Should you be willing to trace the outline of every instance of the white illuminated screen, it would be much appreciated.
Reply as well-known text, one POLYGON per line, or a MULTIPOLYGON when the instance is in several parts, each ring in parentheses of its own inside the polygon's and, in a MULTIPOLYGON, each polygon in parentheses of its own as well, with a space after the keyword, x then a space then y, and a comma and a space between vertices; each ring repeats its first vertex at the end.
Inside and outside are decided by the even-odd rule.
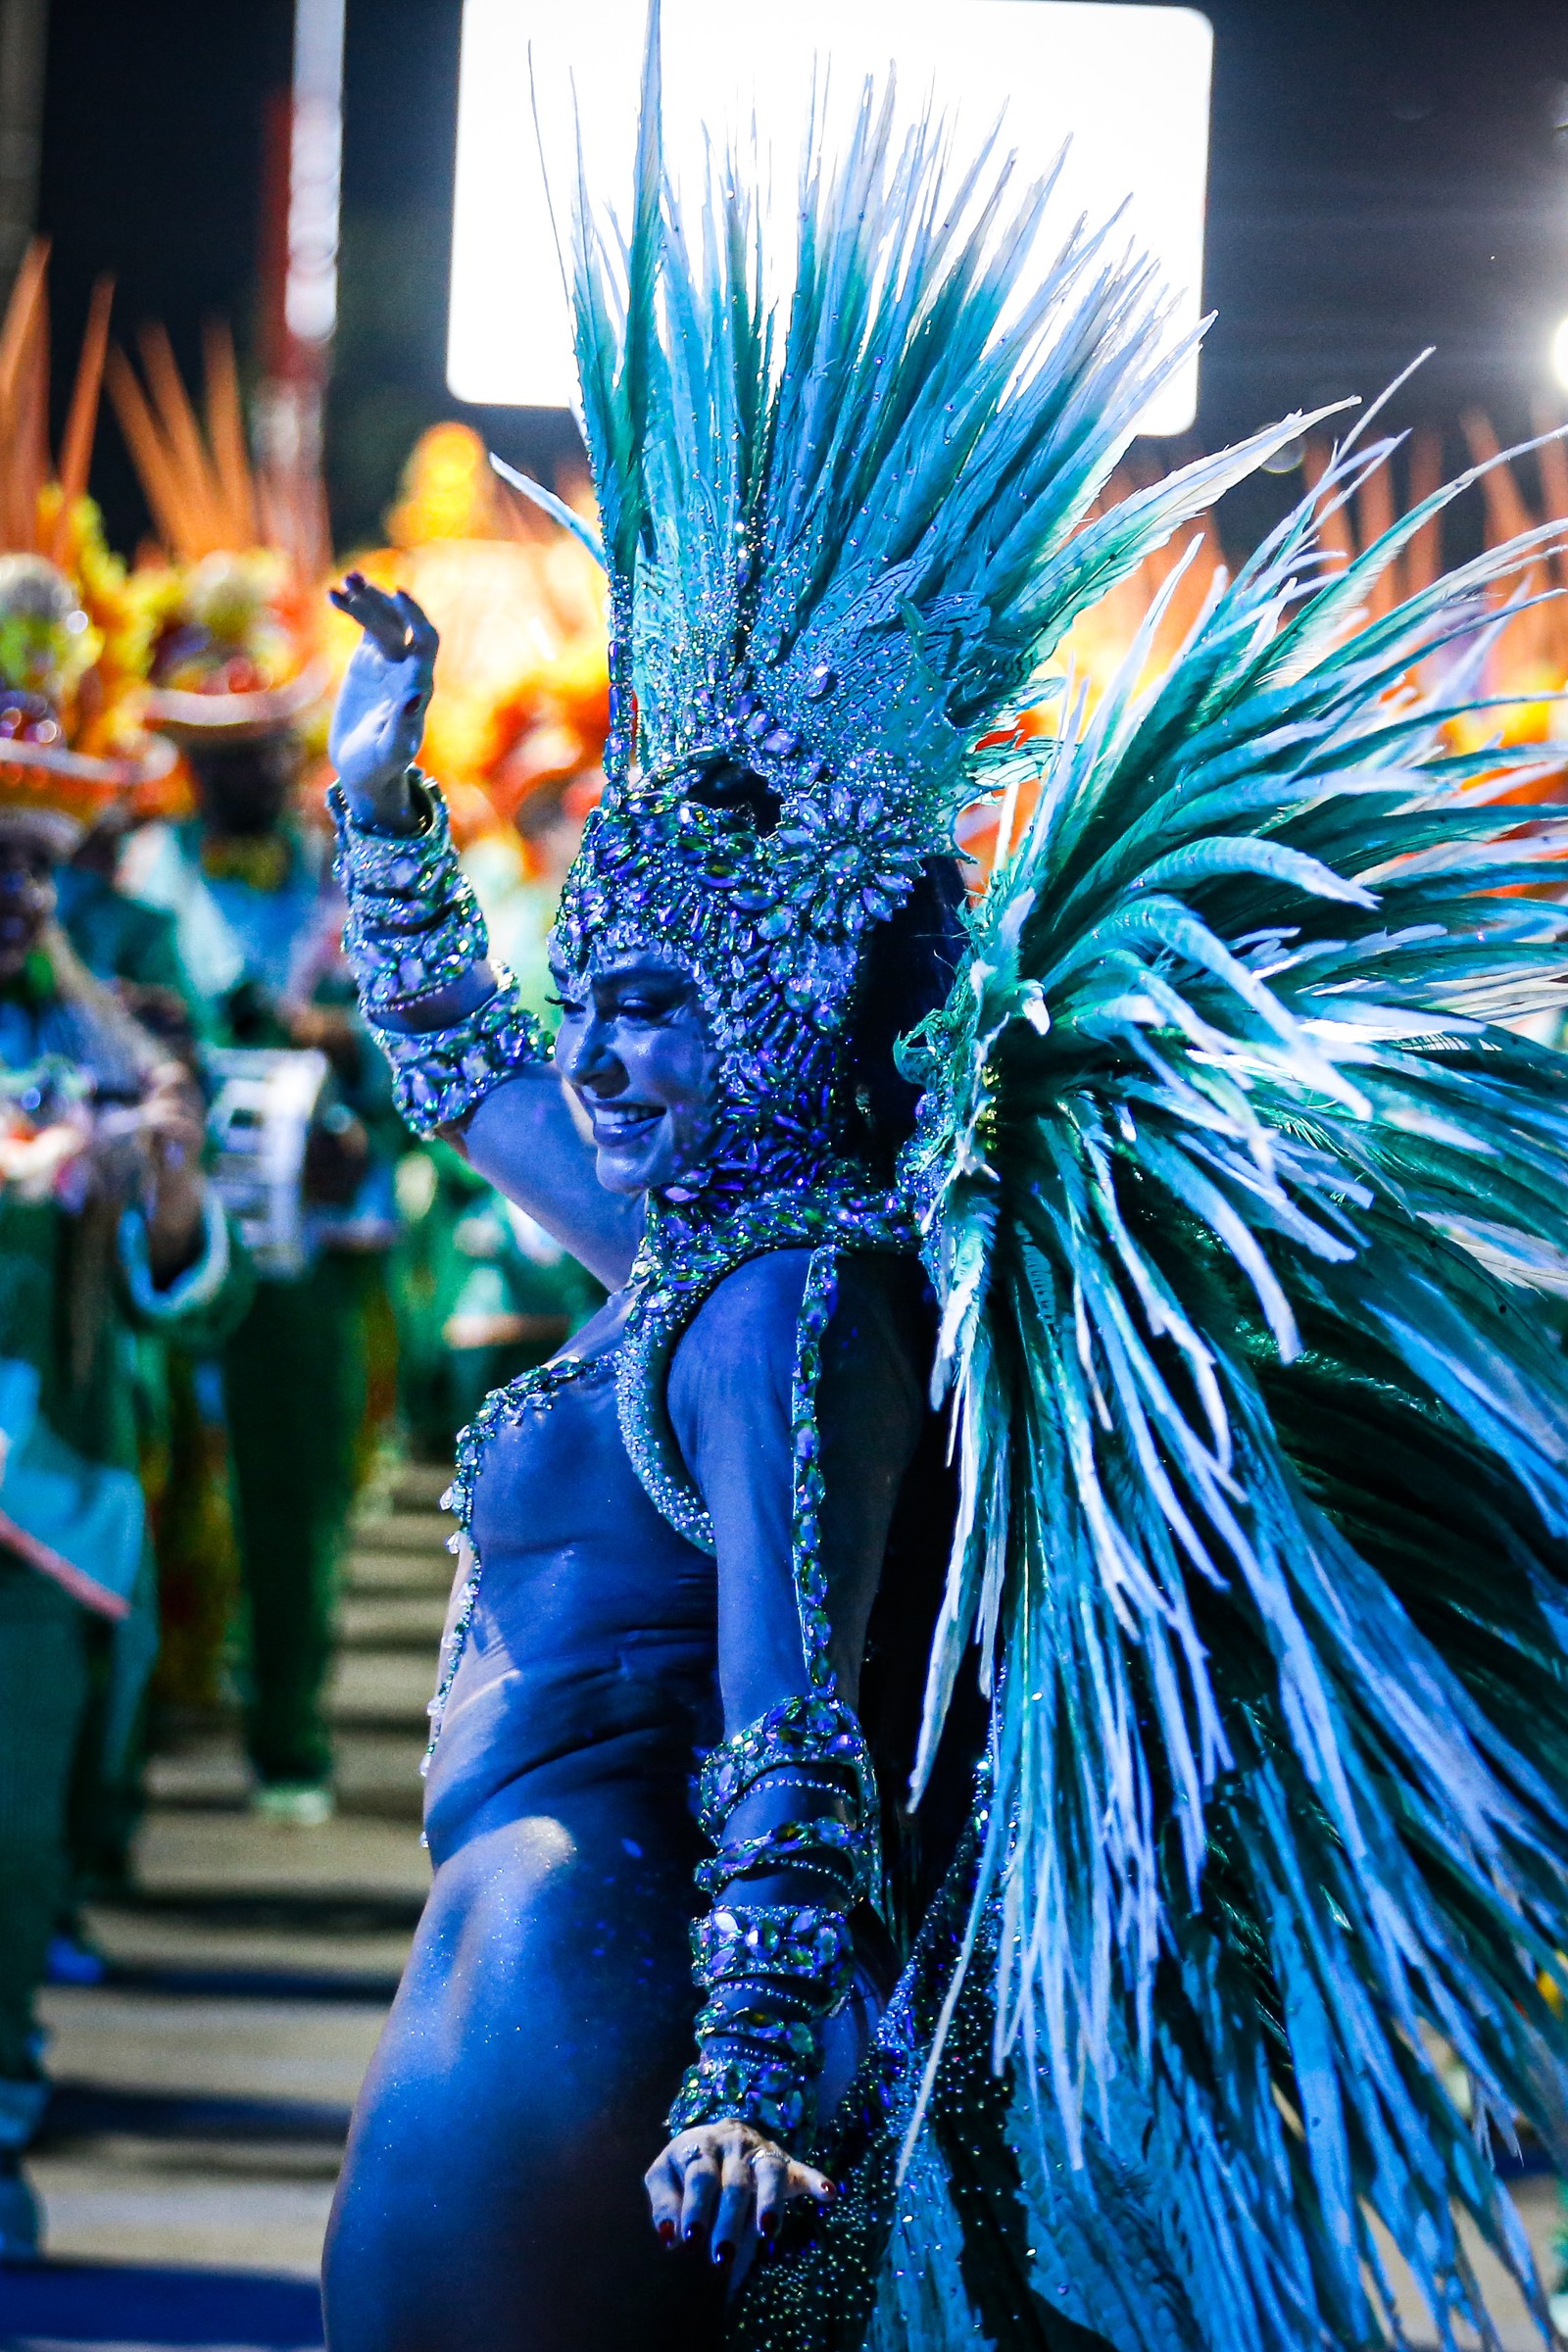
MULTIPOLYGON (((892 64, 904 120, 933 105, 965 161, 1001 122, 1000 149, 1017 153, 1020 185, 1045 172, 1070 136, 1066 168, 1041 232, 1041 262, 1084 212, 1096 224, 1126 205, 1113 238, 1152 257, 1174 301, 1169 333, 1180 337, 1200 318, 1212 36, 1207 20, 1189 8, 1099 4, 1099 0, 665 0, 663 15, 664 132, 670 172, 689 203, 705 184, 705 133, 721 149, 754 122, 775 256, 791 248, 798 168, 815 82, 826 80, 825 143, 836 152, 867 75, 883 82, 892 64)), ((576 403, 568 319, 546 180, 565 235, 575 175, 575 121, 579 113, 590 194, 627 220, 645 0, 465 0, 447 372, 451 391, 471 404, 563 407, 576 403)), ((1151 404, 1142 429, 1168 434, 1190 426, 1198 404, 1196 356, 1151 404)))

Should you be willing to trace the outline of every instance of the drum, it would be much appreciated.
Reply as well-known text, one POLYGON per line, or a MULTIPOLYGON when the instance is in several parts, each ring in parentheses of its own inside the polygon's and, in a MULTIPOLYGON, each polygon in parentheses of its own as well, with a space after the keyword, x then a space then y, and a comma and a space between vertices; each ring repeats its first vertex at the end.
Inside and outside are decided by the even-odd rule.
POLYGON ((316 1050, 211 1048, 203 1057, 214 1091, 209 1116, 209 1132, 214 1151, 212 1185, 236 1223, 260 1273, 274 1278, 296 1278, 306 1270, 308 1250, 304 1179, 308 1140, 329 1071, 327 1056, 316 1050))

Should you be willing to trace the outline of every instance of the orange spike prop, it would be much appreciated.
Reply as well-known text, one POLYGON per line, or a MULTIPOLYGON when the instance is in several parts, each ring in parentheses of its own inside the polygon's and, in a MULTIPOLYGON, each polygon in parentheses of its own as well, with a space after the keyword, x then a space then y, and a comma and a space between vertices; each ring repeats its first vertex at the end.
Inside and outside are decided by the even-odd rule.
POLYGON ((143 363, 163 437, 184 482, 188 507, 196 516, 202 544, 187 551, 196 557, 228 545, 216 467, 209 454, 193 407, 178 370, 167 330, 158 325, 145 328, 140 339, 143 363))
MULTIPOLYGON (((1441 433, 1430 427, 1423 427, 1412 435, 1409 460, 1409 505, 1413 509, 1437 492, 1443 481, 1443 449, 1441 433)), ((1418 594, 1436 583, 1441 567, 1441 517, 1435 515, 1416 532, 1405 553, 1406 589, 1409 594, 1418 594)))
POLYGON ((94 286, 62 450, 59 471, 61 498, 49 552, 52 561, 63 562, 70 546, 73 512, 78 500, 85 494, 99 410, 113 296, 113 279, 104 275, 94 286))
POLYGON ((1495 545, 1530 528, 1532 518, 1510 465, 1494 463, 1501 456, 1499 440, 1490 418, 1482 412, 1470 411, 1462 418, 1462 428, 1474 463, 1490 466, 1481 483, 1486 508, 1489 545, 1495 545))
POLYGON ((38 494, 48 473, 47 447, 39 445, 47 419, 47 309, 46 298, 47 241, 39 238, 30 246, 16 280, 0 333, 0 551, 34 553, 38 552, 38 494))
POLYGON ((231 332, 213 322, 204 334, 208 438, 220 490, 227 548, 245 547, 256 542, 259 526, 254 486, 247 453, 236 361, 231 332))
POLYGON ((118 348, 108 355, 107 380, 112 404, 160 533, 170 545, 183 552, 190 539, 199 536, 200 514, 187 504, 182 477, 129 362, 118 348))

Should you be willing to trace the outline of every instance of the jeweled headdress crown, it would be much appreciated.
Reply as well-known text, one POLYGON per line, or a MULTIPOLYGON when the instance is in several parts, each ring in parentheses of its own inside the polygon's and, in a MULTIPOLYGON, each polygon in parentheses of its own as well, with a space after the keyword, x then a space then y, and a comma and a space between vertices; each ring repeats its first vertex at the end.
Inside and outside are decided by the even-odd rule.
MULTIPOLYGON (((975 741, 1017 700, 1077 613, 1148 552, 1152 494, 1083 520, 1157 385, 1185 353, 1159 351, 1161 320, 1150 269, 1080 223, 1035 283, 1032 250, 1056 173, 1009 201, 1010 166, 986 151, 960 174, 929 120, 896 136, 893 92, 864 91, 843 161, 829 171, 813 136, 803 167, 793 288, 782 307, 765 303, 758 206, 734 160, 714 172, 696 226, 685 218, 661 157, 658 0, 652 0, 630 237, 598 223, 579 185, 572 249, 576 353, 612 607, 612 717, 605 792, 564 894, 555 945, 579 977, 608 956, 653 944, 690 963, 721 1052, 723 1110, 703 1183, 726 1188, 813 1182, 833 1155, 841 1051, 866 930, 899 907, 929 858, 952 853, 956 815, 986 787, 975 741)), ((1257 462, 1252 443, 1160 484, 1166 533, 1257 462)), ((537 492, 581 536, 578 518, 537 492)))

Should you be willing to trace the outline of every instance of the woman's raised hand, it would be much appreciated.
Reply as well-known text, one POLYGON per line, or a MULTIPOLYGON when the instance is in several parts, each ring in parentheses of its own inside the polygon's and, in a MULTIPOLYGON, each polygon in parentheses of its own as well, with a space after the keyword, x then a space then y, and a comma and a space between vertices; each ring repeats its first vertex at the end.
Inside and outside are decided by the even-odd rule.
POLYGON ((414 599, 402 590, 390 595, 350 571, 342 586, 329 590, 331 603, 361 625, 364 634, 351 659, 335 703, 328 738, 329 757, 354 815, 361 821, 399 829, 412 821, 405 776, 418 750, 432 686, 438 633, 414 599))
POLYGON ((667 2247, 708 2238, 713 2262, 723 2267, 755 2252, 758 2239, 768 2243, 776 2236, 787 2205, 808 2197, 823 2205, 835 2196, 834 2184, 821 2173, 793 2159, 755 2127, 737 2118, 690 2128, 671 2140, 644 2177, 654 2227, 667 2247))

